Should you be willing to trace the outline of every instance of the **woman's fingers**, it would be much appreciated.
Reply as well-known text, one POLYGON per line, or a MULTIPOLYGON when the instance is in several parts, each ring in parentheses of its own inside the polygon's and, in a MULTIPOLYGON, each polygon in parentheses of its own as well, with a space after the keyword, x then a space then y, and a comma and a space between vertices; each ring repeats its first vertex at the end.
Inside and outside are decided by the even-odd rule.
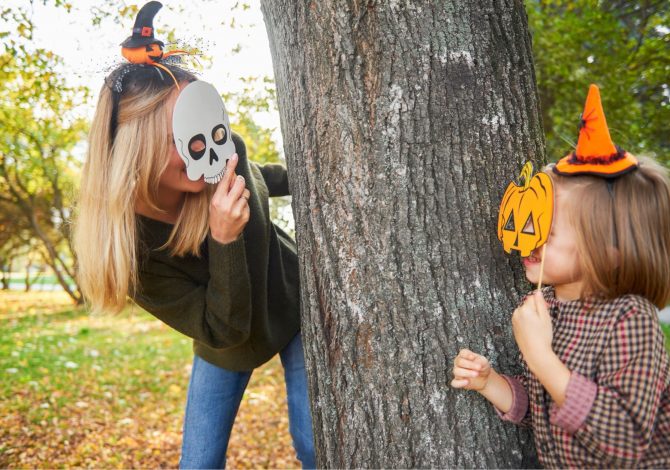
POLYGON ((248 200, 244 197, 240 197, 234 204, 232 209, 232 213, 234 217, 248 217, 249 213, 248 200))
POLYGON ((245 184, 245 180, 243 176, 237 175, 231 189, 230 190, 227 197, 229 198, 230 202, 234 204, 237 200, 241 198, 246 188, 245 184))
POLYGON ((217 188, 215 192, 214 197, 222 197, 226 195, 229 191, 233 182, 235 182, 235 169, 237 165, 238 159, 237 154, 233 154, 226 162, 226 170, 222 180, 218 183, 217 188))

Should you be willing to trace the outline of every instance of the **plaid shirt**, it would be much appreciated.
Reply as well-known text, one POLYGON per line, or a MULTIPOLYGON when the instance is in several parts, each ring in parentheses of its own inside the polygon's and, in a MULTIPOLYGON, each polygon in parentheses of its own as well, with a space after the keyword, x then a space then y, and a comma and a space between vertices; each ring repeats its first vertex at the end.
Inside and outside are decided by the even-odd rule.
POLYGON ((553 332, 552 349, 572 372, 563 406, 558 407, 539 381, 523 362, 524 374, 515 377, 503 376, 510 383, 513 393, 513 407, 505 414, 499 413, 503 419, 533 427, 537 451, 541 463, 546 467, 608 467, 612 468, 635 467, 670 468, 670 366, 663 333, 659 326, 657 310, 650 302, 640 296, 626 295, 610 301, 592 299, 563 302, 555 299, 553 287, 547 287, 542 290, 552 318, 553 332))

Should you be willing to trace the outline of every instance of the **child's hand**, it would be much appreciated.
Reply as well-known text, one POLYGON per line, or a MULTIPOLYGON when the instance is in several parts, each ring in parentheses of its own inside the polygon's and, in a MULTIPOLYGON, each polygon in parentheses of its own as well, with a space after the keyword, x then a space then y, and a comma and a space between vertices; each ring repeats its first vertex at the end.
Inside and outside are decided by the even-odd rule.
POLYGON ((455 388, 463 388, 469 390, 481 391, 487 384, 491 370, 490 364, 485 357, 466 349, 462 349, 454 360, 454 365, 453 370, 454 378, 450 385, 455 388))
POLYGON ((515 339, 524 359, 532 370, 537 361, 547 356, 552 353, 552 339, 553 333, 552 320, 545 301, 540 291, 536 291, 531 295, 529 295, 521 306, 515 310, 512 316, 512 323, 515 339))

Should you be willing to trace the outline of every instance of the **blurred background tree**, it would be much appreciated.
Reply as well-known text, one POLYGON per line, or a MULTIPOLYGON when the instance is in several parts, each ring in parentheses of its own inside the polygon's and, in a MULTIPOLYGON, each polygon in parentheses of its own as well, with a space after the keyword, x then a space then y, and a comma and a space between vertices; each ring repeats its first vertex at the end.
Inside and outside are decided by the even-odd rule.
POLYGON ((547 159, 553 162, 568 153, 576 145, 577 127, 589 84, 596 83, 601 87, 603 103, 614 142, 634 154, 652 155, 665 163, 670 163, 670 133, 667 126, 670 121, 670 5, 666 0, 643 0, 638 2, 590 0, 527 0, 526 5, 533 41, 534 59, 547 143, 547 159))
MULTIPOLYGON (((3 286, 9 287, 7 272, 17 267, 17 256, 25 266, 22 246, 40 247, 39 258, 53 270, 57 282, 78 302, 82 300, 72 276, 74 259, 68 242, 70 217, 85 143, 86 121, 75 109, 91 104, 95 97, 88 87, 73 87, 59 70, 62 60, 49 49, 34 47, 31 9, 39 4, 56 6, 70 12, 74 4, 63 0, 42 0, 10 3, 0 8, 0 42, 0 123, 0 222, 3 232, 0 242, 0 263, 3 274, 3 286)), ((571 150, 576 140, 578 120, 589 82, 600 84, 611 131, 615 142, 635 154, 650 154, 670 164, 670 133, 666 130, 670 117, 670 9, 664 0, 646 0, 639 2, 587 0, 527 0, 526 6, 533 38, 534 58, 546 137, 548 160, 556 160, 571 150)), ((244 92, 223 93, 234 130, 246 140, 250 156, 261 163, 281 161, 281 154, 274 127, 257 124, 257 112, 277 112, 273 78, 265 76, 244 78, 244 92)), ((108 0, 90 8, 88 22, 97 25, 112 18, 114 22, 132 23, 138 4, 108 0)), ((289 199, 280 199, 272 203, 273 216, 282 227, 292 231, 292 217, 289 199)), ((222 23, 235 30, 235 13, 251 8, 247 2, 231 1, 221 9, 222 23)), ((244 54, 244 49, 232 34, 226 37, 234 54, 244 54)), ((165 24, 158 32, 170 41, 176 40, 173 25, 165 24)), ((212 57, 205 55, 199 57, 203 67, 211 63, 212 57)), ((184 5, 166 6, 184 14, 184 5)), ((215 0, 199 0, 199 4, 210 4, 215 0)), ((195 4, 188 11, 199 11, 195 4)))
MULTIPOLYGON (((88 90, 80 87, 70 87, 62 77, 53 70, 61 61, 52 51, 30 47, 34 25, 23 8, 2 10, 2 19, 10 30, 1 32, 3 49, 0 54, 0 163, 0 200, 5 211, 0 217, 9 233, 2 234, 10 261, 16 250, 11 249, 19 239, 35 249, 28 252, 29 268, 36 253, 50 267, 59 285, 77 303, 82 303, 83 299, 74 280, 74 257, 70 242, 70 219, 80 162, 73 157, 73 148, 85 138, 86 121, 75 115, 74 109, 89 96, 88 90)), ((25 284, 29 287, 30 269, 26 269, 25 284)))

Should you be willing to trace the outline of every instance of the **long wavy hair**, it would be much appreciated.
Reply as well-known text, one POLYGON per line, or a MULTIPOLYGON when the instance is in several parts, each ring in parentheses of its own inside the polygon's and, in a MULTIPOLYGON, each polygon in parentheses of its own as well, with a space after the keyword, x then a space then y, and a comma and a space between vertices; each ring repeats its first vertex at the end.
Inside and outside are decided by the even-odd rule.
MULTIPOLYGON (((126 304, 128 295, 132 295, 137 287, 138 255, 135 204, 139 199, 158 211, 157 192, 161 175, 167 166, 171 145, 171 117, 167 105, 168 98, 177 90, 173 79, 151 66, 123 65, 111 73, 101 91, 88 139, 88 152, 82 175, 73 236, 78 267, 77 272, 78 282, 93 311, 119 312, 126 304)), ((211 187, 199 193, 186 193, 183 205, 165 248, 178 257, 188 254, 200 255, 200 246, 208 231, 208 207, 211 187)), ((196 77, 176 66, 170 66, 179 84, 194 81, 196 77)))

